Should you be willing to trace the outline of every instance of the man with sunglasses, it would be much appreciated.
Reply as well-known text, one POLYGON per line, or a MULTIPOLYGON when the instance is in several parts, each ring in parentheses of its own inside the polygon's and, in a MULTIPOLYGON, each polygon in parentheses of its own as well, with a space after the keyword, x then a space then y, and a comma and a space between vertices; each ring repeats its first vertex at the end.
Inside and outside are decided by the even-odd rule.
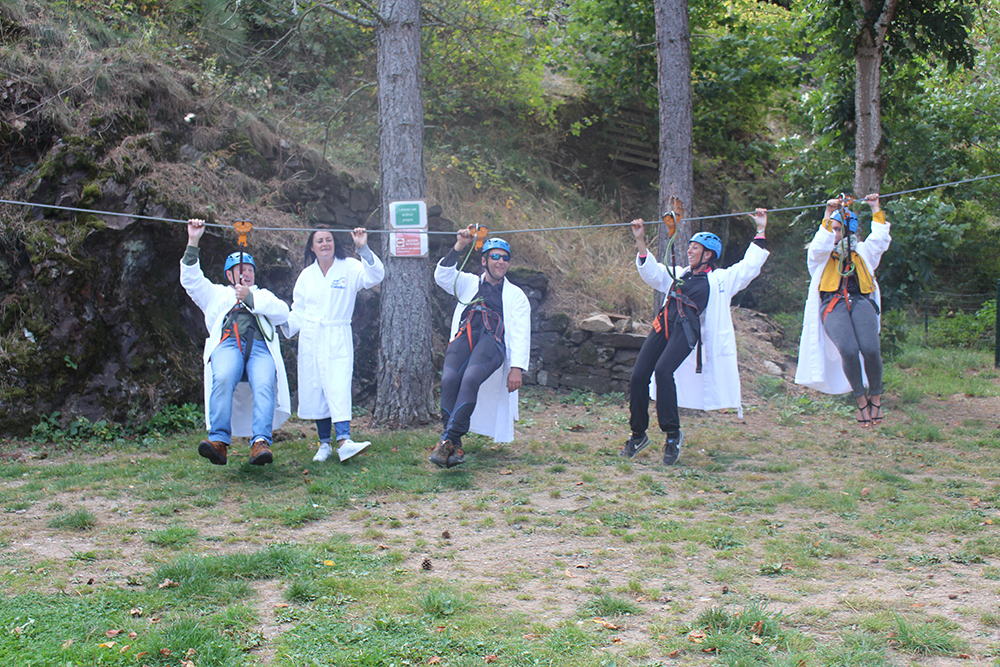
POLYGON ((476 230, 472 225, 457 232, 455 245, 437 265, 434 276, 436 284, 458 299, 451 325, 451 342, 446 351, 442 380, 441 401, 442 437, 432 450, 430 461, 439 467, 450 468, 466 462, 461 438, 469 431, 493 437, 495 442, 510 442, 513 438, 513 424, 517 417, 517 391, 522 383, 522 371, 528 367, 530 344, 530 304, 523 291, 505 278, 511 257, 510 245, 502 239, 490 238, 484 242, 480 256, 481 276, 463 272, 458 265, 463 253, 476 238, 476 230))

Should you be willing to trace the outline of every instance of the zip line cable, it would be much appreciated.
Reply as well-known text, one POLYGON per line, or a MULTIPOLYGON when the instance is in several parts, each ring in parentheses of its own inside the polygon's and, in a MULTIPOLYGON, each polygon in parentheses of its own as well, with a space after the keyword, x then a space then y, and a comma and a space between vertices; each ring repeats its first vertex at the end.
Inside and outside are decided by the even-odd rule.
MULTIPOLYGON (((102 216, 122 217, 182 224, 187 225, 188 221, 184 220, 130 213, 124 213, 11 200, 0 199, 1 204, 85 213, 102 216)), ((493 231, 498 236, 525 233, 532 233, 586 229, 593 229, 628 226, 630 222, 608 223, 499 231, 493 231)), ((989 179, 1000 178, 1000 173, 878 195, 883 199, 924 191, 964 184, 989 179)), ((369 234, 399 233, 437 235, 453 235, 455 231, 372 229, 365 232, 369 234)), ((681 218, 676 221, 699 221, 752 215, 755 211, 744 211, 731 213, 681 218)), ((769 213, 796 211, 824 207, 825 203, 767 209, 769 213)), ((283 227, 254 227, 258 231, 283 231, 312 232, 317 228, 283 227)), ((205 222, 205 226, 227 229, 231 229, 232 225, 205 222)), ((643 221, 648 224, 661 222, 657 221, 643 221)), ((676 215, 670 211, 664 215, 676 215)))

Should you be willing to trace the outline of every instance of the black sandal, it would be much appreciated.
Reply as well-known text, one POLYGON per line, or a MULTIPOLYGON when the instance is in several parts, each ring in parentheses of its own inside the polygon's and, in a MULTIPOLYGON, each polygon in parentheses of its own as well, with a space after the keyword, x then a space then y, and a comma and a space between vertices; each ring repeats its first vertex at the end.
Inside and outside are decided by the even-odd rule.
POLYGON ((876 405, 869 400, 866 407, 869 409, 870 421, 872 426, 879 426, 883 419, 883 414, 881 404, 876 405))
POLYGON ((864 429, 871 427, 871 420, 869 417, 865 417, 865 410, 869 410, 871 404, 869 402, 863 407, 858 407, 857 409, 859 414, 856 420, 860 427, 864 429))

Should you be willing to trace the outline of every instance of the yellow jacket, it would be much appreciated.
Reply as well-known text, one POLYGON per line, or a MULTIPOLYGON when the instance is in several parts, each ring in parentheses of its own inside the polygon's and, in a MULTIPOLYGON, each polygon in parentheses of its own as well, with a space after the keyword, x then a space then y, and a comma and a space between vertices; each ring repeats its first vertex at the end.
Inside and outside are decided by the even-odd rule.
MULTIPOLYGON (((839 289, 841 277, 839 270, 840 258, 838 252, 833 252, 824 268, 819 287, 819 292, 834 292, 839 289)), ((852 251, 851 256, 857 275, 861 292, 868 295, 874 291, 874 280, 864 261, 856 252, 852 251)), ((873 224, 885 224, 885 212, 881 210, 873 213, 873 224)), ((832 221, 824 218, 823 225, 827 230, 832 231, 832 221)))

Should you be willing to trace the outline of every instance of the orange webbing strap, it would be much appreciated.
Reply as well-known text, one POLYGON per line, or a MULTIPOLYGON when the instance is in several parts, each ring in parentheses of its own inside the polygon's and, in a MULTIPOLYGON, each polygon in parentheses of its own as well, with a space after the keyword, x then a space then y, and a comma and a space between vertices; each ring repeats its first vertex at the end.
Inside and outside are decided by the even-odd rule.
POLYGON ((841 291, 836 292, 827 305, 822 314, 821 322, 824 322, 826 317, 834 308, 838 300, 842 299, 844 300, 849 313, 850 311, 850 303, 847 291, 846 281, 845 280, 841 291))

